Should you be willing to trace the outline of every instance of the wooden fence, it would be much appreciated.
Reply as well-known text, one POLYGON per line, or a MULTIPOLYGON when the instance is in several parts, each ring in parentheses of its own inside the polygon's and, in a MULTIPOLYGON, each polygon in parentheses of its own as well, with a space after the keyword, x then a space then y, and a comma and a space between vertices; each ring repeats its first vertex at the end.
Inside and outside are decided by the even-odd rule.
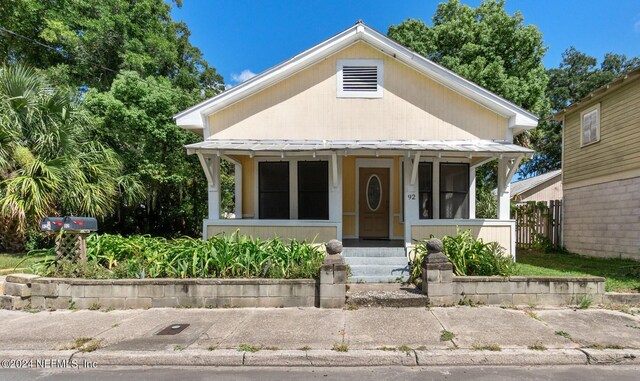
POLYGON ((539 246, 545 246, 549 245, 553 248, 558 248, 562 246, 561 237, 562 200, 552 200, 547 202, 537 202, 533 201, 529 202, 515 204, 512 208, 512 217, 516 222, 516 248, 530 249, 539 246))

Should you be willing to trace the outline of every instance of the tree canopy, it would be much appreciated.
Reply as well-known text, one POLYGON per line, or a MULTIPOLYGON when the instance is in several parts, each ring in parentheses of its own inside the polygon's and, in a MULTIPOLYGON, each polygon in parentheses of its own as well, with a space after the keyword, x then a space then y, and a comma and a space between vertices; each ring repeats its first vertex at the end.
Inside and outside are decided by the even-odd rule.
MULTIPOLYGON (((183 145, 197 141, 199 137, 177 127, 171 118, 173 114, 224 90, 223 78, 204 59, 200 50, 189 43, 190 32, 185 23, 172 20, 170 12, 172 6, 182 6, 180 1, 166 2, 162 0, 7 0, 0 3, 0 61, 10 66, 19 65, 33 67, 52 89, 68 94, 78 115, 84 116, 73 121, 85 140, 104 150, 117 168, 118 173, 106 173, 104 181, 122 179, 121 186, 138 184, 147 196, 135 200, 117 192, 103 207, 104 213, 85 209, 72 209, 77 212, 102 218, 101 230, 109 231, 151 233, 167 235, 200 235, 201 221, 206 215, 206 181, 197 159, 186 155, 183 145)), ((55 135, 55 124, 44 123, 39 139, 55 135)), ((2 160, 15 162, 17 151, 8 152, 3 144, 2 160)), ((0 179, 5 181, 9 172, 5 171, 0 179)))
POLYGON ((525 25, 523 16, 518 12, 511 16, 504 10, 504 0, 485 0, 476 8, 461 4, 459 0, 450 0, 439 4, 430 26, 417 19, 409 19, 396 26, 391 26, 388 31, 389 37, 414 51, 534 113, 543 115, 549 108, 544 94, 548 79, 542 60, 546 50, 542 40, 542 33, 534 25, 525 25))
MULTIPOLYGON (((165 77, 175 86, 189 90, 203 90, 208 97, 223 90, 223 79, 202 57, 201 51, 189 42, 190 31, 184 22, 174 22, 170 16, 171 5, 161 0, 50 0, 4 0, 0 9, 0 25, 6 29, 0 32, 0 59, 10 63, 17 62, 47 71, 54 83, 60 85, 83 86, 107 91, 120 70, 136 71, 144 77, 150 75, 165 77)), ((181 1, 174 1, 176 6, 181 6, 181 1)))

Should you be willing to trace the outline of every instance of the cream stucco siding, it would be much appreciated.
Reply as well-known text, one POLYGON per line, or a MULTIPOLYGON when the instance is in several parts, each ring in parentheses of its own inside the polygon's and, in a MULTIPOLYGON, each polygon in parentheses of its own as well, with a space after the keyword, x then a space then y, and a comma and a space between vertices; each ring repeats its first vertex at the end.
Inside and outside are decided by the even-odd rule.
POLYGON ((579 186, 590 185, 613 180, 637 176, 640 169, 640 80, 637 76, 633 81, 607 93, 601 98, 593 101, 585 102, 565 116, 564 135, 563 182, 565 189, 579 186), (580 112, 600 102, 600 141, 587 146, 581 147, 580 133, 580 112))
POLYGON ((507 119, 455 92, 363 42, 359 42, 329 57, 266 89, 209 116, 209 130, 216 139, 354 139, 358 140, 395 139, 453 140, 470 139, 507 139, 507 119), (336 97, 336 67, 338 59, 378 59, 384 61, 384 96, 378 99, 349 99, 336 97))

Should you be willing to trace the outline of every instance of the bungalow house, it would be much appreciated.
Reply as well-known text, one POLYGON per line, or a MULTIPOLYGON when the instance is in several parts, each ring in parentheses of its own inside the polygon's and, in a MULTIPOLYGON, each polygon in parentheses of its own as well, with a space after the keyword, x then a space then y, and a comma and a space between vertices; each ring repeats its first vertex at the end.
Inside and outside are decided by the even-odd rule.
POLYGON ((318 242, 339 239, 347 246, 367 247, 398 246, 405 266, 407 254, 415 240, 456 233, 457 227, 468 229, 486 241, 498 241, 509 255, 515 256, 514 224, 509 215, 509 183, 521 160, 533 152, 513 143, 513 136, 538 125, 534 115, 396 43, 359 21, 346 30, 237 86, 177 114, 175 118, 177 125, 202 135, 204 141, 186 146, 188 153, 198 156, 207 177, 209 214, 203 225, 204 238, 223 232, 231 233, 236 231, 256 237, 286 237, 318 242), (475 168, 492 160, 498 160, 499 218, 494 220, 475 219, 475 168), (235 165, 235 219, 220 219, 220 189, 219 172, 220 160, 227 160, 235 165))
POLYGON ((511 184, 511 197, 514 202, 519 203, 532 201, 539 202, 545 202, 553 200, 562 200, 563 195, 562 192, 561 170, 555 170, 543 174, 513 182, 511 184))
POLYGON ((562 178, 564 197, 563 213, 562 242, 569 251, 584 255, 640 259, 640 67, 621 76, 612 82, 594 91, 586 97, 556 114, 554 118, 563 123, 563 139, 562 178))

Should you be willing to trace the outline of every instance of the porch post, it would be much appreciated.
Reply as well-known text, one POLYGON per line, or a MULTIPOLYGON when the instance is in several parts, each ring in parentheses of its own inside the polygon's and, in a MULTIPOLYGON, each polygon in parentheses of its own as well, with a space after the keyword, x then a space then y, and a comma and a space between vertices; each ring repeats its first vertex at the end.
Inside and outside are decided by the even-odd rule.
POLYGON ((343 228, 342 219, 343 208, 342 201, 342 163, 343 157, 339 156, 335 153, 331 154, 329 164, 329 220, 332 221, 338 222, 337 231, 337 240, 341 241, 342 239, 343 228))
POLYGON ((417 176, 417 171, 421 154, 418 153, 414 155, 413 159, 409 158, 403 159, 404 181, 404 194, 402 195, 404 203, 404 232, 405 248, 412 245, 411 226, 418 220, 420 207, 419 200, 419 182, 417 176), (416 177, 412 179, 414 167, 416 171, 416 177))
POLYGON ((508 176, 509 166, 509 158, 502 158, 498 160, 497 199, 497 205, 498 207, 497 216, 499 220, 510 220, 510 185, 508 176))
POLYGON ((198 157, 205 173, 208 184, 208 220, 220 220, 220 156, 205 156, 198 152, 198 157))
POLYGON ((234 163, 234 179, 235 183, 234 186, 235 190, 234 203, 235 206, 234 211, 236 219, 243 219, 242 202, 242 164, 238 163, 234 163))
POLYGON ((476 171, 475 167, 471 166, 469 168, 469 219, 476 219, 476 171))

